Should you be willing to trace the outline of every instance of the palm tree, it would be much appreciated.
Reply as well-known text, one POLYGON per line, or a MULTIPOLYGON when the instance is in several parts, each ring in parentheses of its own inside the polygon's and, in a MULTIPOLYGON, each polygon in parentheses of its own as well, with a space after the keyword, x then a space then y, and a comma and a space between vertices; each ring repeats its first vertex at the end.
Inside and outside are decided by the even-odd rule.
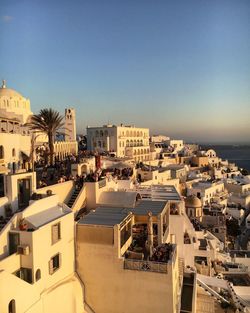
POLYGON ((33 115, 29 124, 30 129, 36 132, 37 133, 41 132, 47 135, 48 139, 49 148, 50 162, 51 166, 53 164, 54 146, 54 140, 55 136, 59 133, 59 129, 64 125, 63 121, 63 117, 56 111, 50 108, 51 109, 42 109, 38 115, 33 115))

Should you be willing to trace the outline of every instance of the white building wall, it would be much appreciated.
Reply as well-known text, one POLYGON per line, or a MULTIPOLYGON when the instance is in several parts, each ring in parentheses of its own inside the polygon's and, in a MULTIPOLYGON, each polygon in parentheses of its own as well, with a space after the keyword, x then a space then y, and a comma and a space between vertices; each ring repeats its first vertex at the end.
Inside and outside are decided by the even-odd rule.
POLYGON ((31 140, 29 135, 25 135, 8 133, 1 133, 0 131, 0 146, 3 146, 4 153, 3 154, 3 158, 0 157, 0 164, 5 166, 10 169, 11 172, 13 169, 13 163, 17 164, 16 165, 16 170, 17 170, 23 166, 21 165, 23 161, 22 156, 22 152, 29 156, 30 152, 31 140))
POLYGON ((224 183, 220 182, 222 183, 210 184, 208 182, 207 186, 205 183, 201 183, 195 184, 190 188, 187 189, 187 196, 191 195, 195 195, 199 197, 201 200, 203 205, 208 204, 209 204, 214 197, 220 193, 224 192, 224 183))
POLYGON ((137 161, 144 161, 149 160, 150 151, 149 142, 149 129, 145 128, 140 128, 129 126, 125 126, 105 125, 102 127, 87 127, 87 146, 88 150, 96 151, 101 152, 106 151, 113 152, 119 157, 123 157, 127 156, 132 157, 137 161))
POLYGON ((75 273, 75 240, 74 213, 69 210, 67 214, 53 220, 48 218, 48 223, 41 226, 33 231, 20 231, 16 224, 16 219, 27 218, 45 210, 58 204, 58 196, 52 196, 34 202, 25 210, 15 215, 8 225, 0 234, 0 238, 1 246, 5 247, 8 246, 8 231, 20 233, 20 245, 29 245, 30 251, 29 255, 20 255, 15 253, 9 256, 4 254, 0 262, 0 313, 9 313, 9 304, 11 300, 15 301, 15 313, 67 313, 71 312, 78 313, 82 313, 86 312, 84 306, 84 291, 78 278, 75 273), (32 278, 33 282, 29 283, 19 278, 13 274, 22 267, 32 269, 32 278), (53 274, 49 272, 49 259, 59 253, 60 255, 60 264, 59 268, 55 270, 53 274), (60 221, 61 236, 57 242, 52 243, 52 225, 60 221), (41 272, 41 278, 36 281, 36 272, 39 268, 41 272))

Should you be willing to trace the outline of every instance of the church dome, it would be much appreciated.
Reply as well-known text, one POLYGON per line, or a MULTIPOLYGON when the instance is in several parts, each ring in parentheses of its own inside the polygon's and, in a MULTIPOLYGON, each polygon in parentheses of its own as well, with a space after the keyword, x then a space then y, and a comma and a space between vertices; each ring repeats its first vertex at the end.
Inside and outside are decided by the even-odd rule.
POLYGON ((30 109, 30 103, 29 99, 24 98, 21 94, 14 90, 6 87, 6 82, 4 79, 0 88, 0 110, 5 112, 9 117, 16 118, 22 123, 26 123, 29 117, 32 113, 30 109))
POLYGON ((202 207, 202 205, 201 201, 198 197, 194 195, 192 195, 188 196, 185 200, 185 206, 187 207, 194 208, 198 208, 202 207))
POLYGON ((3 97, 14 98, 18 98, 22 99, 24 98, 21 94, 14 90, 9 88, 6 88, 6 83, 3 79, 2 87, 1 85, 0 92, 0 98, 3 97))

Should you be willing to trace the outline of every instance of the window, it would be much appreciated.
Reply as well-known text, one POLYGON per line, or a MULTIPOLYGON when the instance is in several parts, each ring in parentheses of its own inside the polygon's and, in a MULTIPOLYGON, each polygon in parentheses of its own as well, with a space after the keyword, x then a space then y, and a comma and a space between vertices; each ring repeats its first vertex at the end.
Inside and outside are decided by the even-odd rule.
POLYGON ((15 157, 16 156, 16 152, 14 147, 12 150, 12 157, 15 157))
POLYGON ((52 225, 52 244, 56 243, 57 242, 61 239, 61 230, 60 223, 56 223, 58 224, 52 225))
POLYGON ((60 263, 60 254, 58 254, 56 255, 50 259, 49 264, 49 274, 52 275, 55 271, 59 269, 61 261, 60 263))
POLYGON ((1 144, 0 149, 0 159, 3 159, 4 157, 4 148, 1 144))
POLYGON ((40 280, 41 278, 41 270, 39 269, 37 269, 35 276, 36 281, 40 280))
POLYGON ((16 270, 15 275, 21 279, 31 284, 32 284, 32 269, 28 268, 22 268, 22 267, 17 271, 16 270))
POLYGON ((0 173, 0 197, 4 197, 5 193, 4 192, 4 175, 1 175, 0 173))
POLYGON ((13 299, 9 302, 8 309, 8 313, 16 313, 16 311, 15 300, 13 299))

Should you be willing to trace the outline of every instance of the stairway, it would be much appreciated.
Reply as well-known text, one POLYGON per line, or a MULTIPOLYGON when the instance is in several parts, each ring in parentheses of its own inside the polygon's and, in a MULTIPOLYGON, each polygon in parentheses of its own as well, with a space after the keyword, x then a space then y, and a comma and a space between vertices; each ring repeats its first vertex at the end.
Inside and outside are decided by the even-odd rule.
POLYGON ((67 204, 71 209, 73 205, 81 190, 81 188, 77 189, 75 189, 70 199, 67 204))
POLYGON ((228 303, 226 304, 230 304, 228 300, 221 296, 220 294, 210 287, 208 285, 198 278, 197 279, 197 284, 201 287, 212 296, 215 297, 218 301, 228 303))

